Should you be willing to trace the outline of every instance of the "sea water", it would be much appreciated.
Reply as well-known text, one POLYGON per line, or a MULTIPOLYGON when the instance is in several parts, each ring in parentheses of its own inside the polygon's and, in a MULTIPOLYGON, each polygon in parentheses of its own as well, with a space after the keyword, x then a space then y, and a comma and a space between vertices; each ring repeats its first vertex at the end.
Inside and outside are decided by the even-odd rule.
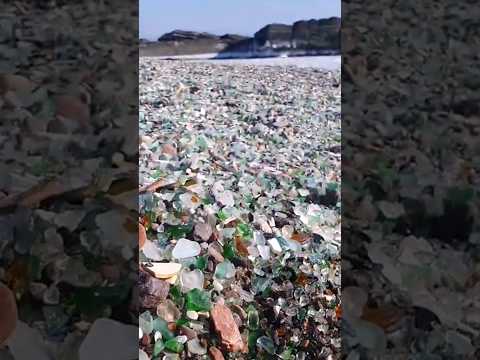
POLYGON ((189 55, 166 57, 158 57, 165 59, 169 58, 172 59, 196 62, 204 62, 220 64, 237 64, 265 66, 272 65, 288 66, 293 65, 301 67, 306 67, 317 68, 327 70, 339 70, 341 67, 341 55, 315 56, 283 57, 245 58, 213 59, 217 54, 200 54, 198 55, 189 55))
POLYGON ((255 58, 243 59, 193 59, 188 61, 198 61, 221 64, 234 64, 257 65, 261 66, 264 65, 295 65, 301 67, 311 67, 329 70, 338 70, 341 66, 341 56, 337 55, 333 55, 331 56, 312 56, 290 57, 255 58))

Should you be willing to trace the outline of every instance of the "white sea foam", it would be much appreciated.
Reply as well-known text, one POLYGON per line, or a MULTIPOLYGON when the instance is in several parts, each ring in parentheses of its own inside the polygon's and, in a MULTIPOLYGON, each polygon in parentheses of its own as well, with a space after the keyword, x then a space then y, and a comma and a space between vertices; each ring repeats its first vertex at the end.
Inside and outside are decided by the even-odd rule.
POLYGON ((341 66, 341 55, 319 56, 282 57, 254 58, 240 58, 218 59, 213 58, 218 54, 212 53, 210 54, 187 55, 181 56, 159 57, 166 59, 173 59, 197 62, 205 62, 221 64, 256 65, 260 66, 275 65, 285 66, 292 65, 303 67, 310 67, 328 70, 338 70, 341 66))
POLYGON ((301 67, 311 67, 329 70, 338 70, 341 66, 341 56, 304 56, 300 57, 284 57, 264 58, 242 59, 213 59, 191 60, 194 61, 198 61, 215 63, 220 64, 237 64, 265 66, 266 65, 278 65, 282 66, 295 65, 301 67))

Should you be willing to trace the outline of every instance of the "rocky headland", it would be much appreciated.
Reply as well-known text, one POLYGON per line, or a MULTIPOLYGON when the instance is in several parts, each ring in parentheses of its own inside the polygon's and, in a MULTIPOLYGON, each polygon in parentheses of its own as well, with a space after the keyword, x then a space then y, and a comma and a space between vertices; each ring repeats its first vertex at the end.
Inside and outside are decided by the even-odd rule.
POLYGON ((338 54, 340 50, 340 33, 341 19, 337 17, 333 17, 326 19, 315 19, 298 21, 291 25, 283 24, 268 24, 256 32, 253 37, 249 37, 233 34, 215 35, 209 33, 177 30, 164 34, 155 41, 140 39, 140 56, 154 56, 169 57, 208 54, 216 58, 256 57, 319 55, 338 54))

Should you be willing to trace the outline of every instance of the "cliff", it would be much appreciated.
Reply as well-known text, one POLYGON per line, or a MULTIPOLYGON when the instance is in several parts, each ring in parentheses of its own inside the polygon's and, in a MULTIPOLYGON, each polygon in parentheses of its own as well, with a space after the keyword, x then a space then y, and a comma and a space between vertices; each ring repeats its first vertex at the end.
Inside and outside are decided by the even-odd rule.
POLYGON ((338 53, 340 49, 340 28, 341 22, 340 18, 333 17, 326 19, 297 21, 293 25, 279 24, 271 24, 267 25, 255 33, 253 37, 248 37, 232 34, 227 34, 219 36, 210 33, 176 30, 163 35, 155 42, 140 42, 140 56, 166 56, 164 57, 183 55, 214 54, 218 57, 238 57, 277 56, 281 54, 286 54, 291 56, 300 55, 312 55, 328 53, 338 53))
POLYGON ((292 46, 297 48, 318 49, 340 49, 340 34, 341 22, 340 18, 331 18, 327 19, 303 21, 299 21, 293 24, 292 29, 292 37, 291 35, 292 46))

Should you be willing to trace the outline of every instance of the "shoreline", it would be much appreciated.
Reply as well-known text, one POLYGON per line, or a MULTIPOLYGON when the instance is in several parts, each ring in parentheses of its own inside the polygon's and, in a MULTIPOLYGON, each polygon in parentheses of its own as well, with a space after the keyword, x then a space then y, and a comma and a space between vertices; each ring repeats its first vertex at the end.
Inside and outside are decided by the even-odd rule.
POLYGON ((294 66, 300 68, 312 68, 327 71, 341 71, 341 55, 335 56, 307 56, 293 57, 247 58, 213 59, 209 56, 197 56, 193 58, 185 58, 167 59, 156 57, 141 57, 139 61, 154 61, 163 62, 168 64, 183 63, 201 63, 223 65, 251 66, 252 65, 260 67, 271 66, 277 66, 282 67, 294 66))
POLYGON ((340 56, 342 52, 335 50, 326 50, 324 51, 311 51, 289 52, 280 53, 276 52, 251 53, 247 52, 204 53, 194 54, 172 55, 162 55, 142 54, 141 50, 140 53, 139 58, 156 58, 164 60, 182 60, 199 59, 218 60, 227 59, 225 60, 234 59, 253 59, 276 58, 289 58, 306 57, 329 56, 340 56))

